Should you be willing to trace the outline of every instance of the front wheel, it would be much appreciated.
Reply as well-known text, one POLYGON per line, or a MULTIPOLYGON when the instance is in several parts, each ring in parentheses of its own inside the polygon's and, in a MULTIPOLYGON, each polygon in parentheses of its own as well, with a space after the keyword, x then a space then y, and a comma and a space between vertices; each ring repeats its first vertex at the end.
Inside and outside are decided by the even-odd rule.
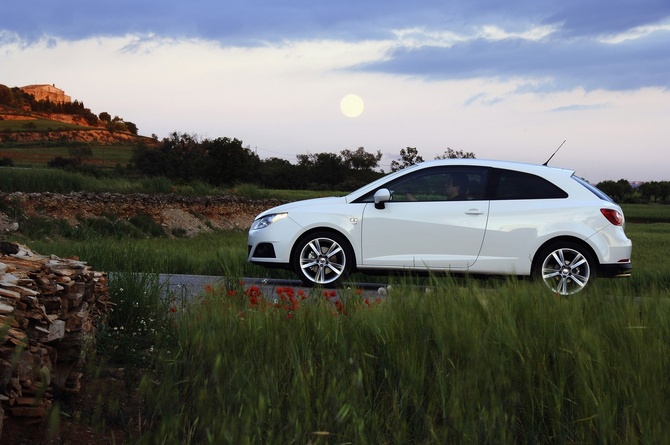
POLYGON ((573 243, 558 243, 549 246, 538 255, 534 271, 534 276, 542 279, 552 292, 562 295, 571 295, 580 291, 593 279, 594 267, 594 261, 590 253, 583 247, 573 243))
POLYGON ((296 247, 293 261, 295 270, 306 285, 314 285, 333 286, 345 279, 351 271, 354 258, 353 252, 347 240, 339 234, 324 232, 318 232, 309 235, 301 240, 296 247))

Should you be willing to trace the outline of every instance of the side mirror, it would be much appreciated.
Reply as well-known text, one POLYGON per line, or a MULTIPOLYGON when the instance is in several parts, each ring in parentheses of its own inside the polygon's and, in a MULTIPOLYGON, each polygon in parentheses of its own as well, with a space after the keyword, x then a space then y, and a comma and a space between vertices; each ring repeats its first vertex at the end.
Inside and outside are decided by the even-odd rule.
POLYGON ((375 209, 385 209, 385 202, 391 201, 391 193, 387 188, 383 188, 378 190, 374 195, 375 209))

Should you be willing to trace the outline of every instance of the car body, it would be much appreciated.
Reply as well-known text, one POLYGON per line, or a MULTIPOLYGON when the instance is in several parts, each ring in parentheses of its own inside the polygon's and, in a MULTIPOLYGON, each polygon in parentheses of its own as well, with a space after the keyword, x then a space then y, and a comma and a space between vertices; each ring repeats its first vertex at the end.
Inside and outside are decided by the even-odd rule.
POLYGON ((305 283, 329 286, 340 284, 350 272, 417 271, 526 276, 538 276, 556 293, 567 295, 580 291, 596 276, 626 276, 630 275, 632 243, 624 233, 624 217, 621 208, 602 192, 577 176, 573 170, 514 162, 470 159, 447 159, 420 163, 387 175, 345 196, 304 200, 281 205, 260 213, 250 228, 248 236, 249 261, 255 264, 293 269, 305 283), (460 195, 451 199, 447 194, 454 182, 461 181, 460 195))

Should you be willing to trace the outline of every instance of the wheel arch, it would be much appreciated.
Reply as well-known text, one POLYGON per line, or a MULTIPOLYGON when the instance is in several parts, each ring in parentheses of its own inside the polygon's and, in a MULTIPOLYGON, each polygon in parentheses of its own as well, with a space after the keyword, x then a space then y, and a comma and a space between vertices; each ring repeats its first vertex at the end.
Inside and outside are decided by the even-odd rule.
POLYGON ((536 249, 531 264, 531 276, 537 268, 538 263, 542 261, 541 254, 547 247, 554 244, 558 244, 562 242, 571 243, 578 245, 586 250, 595 262, 594 267, 594 273, 600 268, 600 261, 598 256, 594 249, 586 242, 582 239, 571 236, 557 236, 546 241, 536 249))
POLYGON ((357 265, 356 252, 353 244, 347 234, 334 228, 326 226, 319 227, 314 227, 306 231, 296 238, 291 247, 289 262, 292 265, 296 253, 297 247, 303 239, 315 233, 331 233, 339 236, 345 239, 353 256, 352 267, 351 272, 357 271, 357 265))

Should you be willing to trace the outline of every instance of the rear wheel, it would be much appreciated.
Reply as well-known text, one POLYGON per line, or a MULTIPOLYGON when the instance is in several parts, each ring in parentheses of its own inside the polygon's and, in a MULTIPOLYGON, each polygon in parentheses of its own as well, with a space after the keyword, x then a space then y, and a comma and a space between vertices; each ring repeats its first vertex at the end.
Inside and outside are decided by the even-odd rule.
POLYGON ((339 234, 326 232, 316 232, 302 239, 296 247, 293 261, 294 267, 301 280, 308 285, 334 286, 347 277, 351 271, 354 258, 353 252, 347 240, 339 234))
POLYGON ((554 292, 561 295, 572 295, 582 290, 594 277, 594 267, 595 263, 590 253, 583 247, 577 244, 568 242, 551 244, 538 255, 533 273, 535 277, 539 278, 554 292))

